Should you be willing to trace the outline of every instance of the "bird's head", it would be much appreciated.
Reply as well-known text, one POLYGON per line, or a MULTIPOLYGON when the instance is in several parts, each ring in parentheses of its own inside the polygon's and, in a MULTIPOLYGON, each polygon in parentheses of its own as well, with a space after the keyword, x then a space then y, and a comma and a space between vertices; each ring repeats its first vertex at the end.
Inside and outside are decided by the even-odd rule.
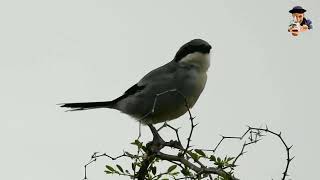
POLYGON ((194 39, 185 44, 179 49, 174 58, 174 61, 179 63, 183 63, 192 64, 198 66, 200 66, 206 70, 209 68, 210 63, 209 58, 209 54, 212 47, 209 43, 201 39, 194 39))

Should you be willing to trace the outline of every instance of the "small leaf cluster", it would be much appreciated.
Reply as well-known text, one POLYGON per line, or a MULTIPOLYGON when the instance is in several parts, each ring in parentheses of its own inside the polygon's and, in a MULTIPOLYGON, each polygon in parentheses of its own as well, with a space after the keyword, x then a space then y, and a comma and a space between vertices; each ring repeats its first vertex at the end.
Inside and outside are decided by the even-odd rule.
MULTIPOLYGON (((233 161, 236 158, 234 157, 230 157, 226 156, 223 158, 217 157, 213 154, 211 155, 207 155, 203 150, 199 149, 193 149, 195 150, 190 150, 188 151, 188 155, 195 161, 200 161, 201 158, 207 160, 211 162, 215 165, 216 168, 221 169, 225 169, 223 170, 229 169, 229 173, 224 176, 218 176, 214 179, 217 180, 228 180, 233 173, 234 167, 236 167, 236 166, 233 161)), ((188 175, 190 175, 189 173, 188 175)))
MULTIPOLYGON (((145 179, 148 180, 164 180, 184 178, 191 179, 204 179, 208 177, 208 175, 203 173, 202 174, 198 174, 189 168, 178 163, 170 162, 172 163, 165 171, 161 171, 157 168, 159 163, 164 161, 158 158, 154 158, 148 167, 145 179)), ((106 174, 111 175, 118 175, 131 177, 133 179, 137 179, 139 170, 142 166, 143 161, 148 157, 147 151, 147 147, 143 143, 138 140, 134 140, 131 144, 137 147, 137 154, 132 154, 126 151, 124 155, 132 160, 131 169, 126 169, 122 167, 122 166, 118 164, 114 165, 106 165, 106 171, 105 169, 106 174)), ((235 158, 231 157, 226 157, 224 158, 216 157, 213 155, 209 155, 201 149, 191 149, 186 152, 180 151, 177 156, 183 156, 187 159, 191 159, 196 162, 204 161, 211 162, 215 162, 210 166, 214 166, 218 168, 223 169, 233 167, 231 161, 235 158)), ((231 171, 229 176, 229 174, 224 177, 218 175, 215 180, 228 180, 232 173, 231 171)))
POLYGON ((218 168, 223 169, 229 168, 234 169, 235 165, 232 163, 232 159, 233 161, 234 157, 229 157, 225 156, 223 159, 219 157, 214 157, 216 156, 212 155, 209 157, 210 161, 213 161, 215 165, 217 165, 218 168))
MULTIPOLYGON (((115 166, 107 165, 106 164, 106 168, 105 173, 109 175, 115 175, 115 174, 124 176, 128 176, 132 178, 137 178, 137 173, 141 167, 142 165, 143 160, 147 157, 147 147, 143 143, 138 140, 133 141, 131 144, 137 147, 137 154, 134 155, 128 152, 125 152, 126 157, 129 157, 132 161, 131 165, 131 169, 129 171, 128 169, 124 170, 124 168, 118 164, 114 165, 115 166)), ((159 171, 156 164, 160 162, 159 158, 154 158, 150 165, 148 169, 148 172, 146 176, 146 180, 169 180, 169 178, 175 178, 181 173, 189 174, 190 173, 187 169, 181 172, 177 171, 177 165, 175 164, 170 166, 166 171, 162 172, 159 171)))
POLYGON ((116 164, 116 168, 109 165, 104 166, 106 167, 105 173, 108 174, 112 174, 125 175, 130 176, 130 172, 127 170, 124 171, 122 167, 118 164, 116 164))

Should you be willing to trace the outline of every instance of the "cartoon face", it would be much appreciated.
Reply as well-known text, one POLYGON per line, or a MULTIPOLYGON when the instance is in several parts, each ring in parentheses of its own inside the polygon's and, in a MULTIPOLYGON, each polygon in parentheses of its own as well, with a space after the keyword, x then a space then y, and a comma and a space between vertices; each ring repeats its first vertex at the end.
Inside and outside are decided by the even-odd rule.
POLYGON ((299 23, 302 23, 304 17, 304 13, 293 13, 292 15, 294 19, 297 19, 295 20, 299 23))

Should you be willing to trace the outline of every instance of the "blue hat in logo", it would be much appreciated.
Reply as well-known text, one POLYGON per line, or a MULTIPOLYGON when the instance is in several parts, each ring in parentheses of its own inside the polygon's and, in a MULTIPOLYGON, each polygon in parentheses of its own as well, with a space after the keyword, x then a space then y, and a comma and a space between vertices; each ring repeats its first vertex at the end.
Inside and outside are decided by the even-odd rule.
POLYGON ((289 12, 290 13, 303 13, 307 11, 300 6, 296 6, 292 8, 289 12))

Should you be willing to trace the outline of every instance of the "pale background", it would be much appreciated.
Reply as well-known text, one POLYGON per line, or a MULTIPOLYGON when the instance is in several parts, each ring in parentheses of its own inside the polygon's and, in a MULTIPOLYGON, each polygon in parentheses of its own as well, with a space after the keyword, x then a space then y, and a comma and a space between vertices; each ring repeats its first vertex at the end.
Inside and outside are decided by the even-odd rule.
MULTIPOLYGON (((8 1, 0 0, 0 78, 1 82, 0 163, 1 179, 18 180, 79 180, 83 178, 83 166, 94 151, 105 152, 111 155, 121 154, 123 150, 134 150, 130 143, 138 135, 138 124, 127 116, 116 111, 103 109, 79 112, 66 112, 55 104, 68 102, 110 100, 120 95, 149 71, 171 60, 179 47, 186 42, 195 38, 202 38, 213 44, 212 57, 212 65, 208 73, 207 85, 193 111, 196 122, 201 124, 196 128, 192 143, 198 147, 213 147, 220 138, 219 134, 230 135, 239 135, 246 129, 246 125, 259 126, 267 124, 271 129, 282 132, 286 141, 294 146, 292 153, 296 157, 288 172, 294 180, 316 179, 319 165, 319 124, 320 113, 319 108, 320 98, 319 25, 320 0, 290 1, 269 0, 265 1, 250 0, 236 1, 156 1, 58 0, 53 1, 43 0, 20 0, 8 1), (288 22, 292 19, 287 11, 295 5, 301 5, 308 10, 306 15, 313 20, 314 30, 297 37, 293 37, 287 33, 288 22)), ((279 179, 285 165, 285 151, 277 139, 268 137, 264 141, 248 149, 248 153, 239 160, 240 167, 236 170, 238 178, 248 180, 260 180, 279 179)), ((101 159, 89 168, 88 175, 90 180, 113 179, 128 179, 122 177, 105 175, 103 171, 106 163, 113 164, 105 159, 101 159)), ((229 142, 218 153, 233 155, 240 150, 240 144, 229 142)), ((186 115, 173 123, 178 127, 182 126, 186 135, 189 125, 186 115)), ((148 128, 143 128, 144 140, 151 139, 148 128)))

